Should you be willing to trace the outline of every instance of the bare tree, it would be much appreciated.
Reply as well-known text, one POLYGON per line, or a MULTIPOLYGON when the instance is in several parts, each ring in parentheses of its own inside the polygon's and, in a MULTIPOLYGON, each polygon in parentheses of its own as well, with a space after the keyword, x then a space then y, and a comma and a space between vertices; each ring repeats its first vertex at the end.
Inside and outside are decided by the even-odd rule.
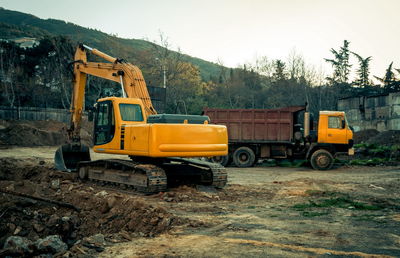
POLYGON ((8 102, 10 107, 14 107, 16 99, 16 94, 17 74, 19 73, 17 61, 19 58, 16 46, 12 44, 6 44, 1 44, 0 49, 0 74, 2 85, 3 90, 3 94, 8 102))

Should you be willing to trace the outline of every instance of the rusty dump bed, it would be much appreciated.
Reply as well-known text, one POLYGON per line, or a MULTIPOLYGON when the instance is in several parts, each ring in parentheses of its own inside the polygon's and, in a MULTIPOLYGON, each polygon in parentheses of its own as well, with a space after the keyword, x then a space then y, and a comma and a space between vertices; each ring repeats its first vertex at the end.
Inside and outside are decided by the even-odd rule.
POLYGON ((295 116, 297 112, 305 110, 305 106, 292 106, 278 109, 210 109, 208 108, 204 109, 204 115, 209 116, 212 124, 218 124, 227 126, 228 130, 229 143, 236 142, 287 142, 292 140, 294 123, 297 123, 295 116))

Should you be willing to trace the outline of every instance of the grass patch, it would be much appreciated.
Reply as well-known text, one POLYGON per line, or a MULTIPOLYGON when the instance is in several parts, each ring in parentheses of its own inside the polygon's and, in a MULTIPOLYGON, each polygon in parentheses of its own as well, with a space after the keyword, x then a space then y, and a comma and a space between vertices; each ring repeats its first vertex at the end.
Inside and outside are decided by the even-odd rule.
POLYGON ((337 197, 335 198, 330 198, 319 200, 318 202, 312 201, 311 200, 307 203, 297 204, 293 206, 293 208, 299 211, 304 211, 305 209, 316 208, 326 208, 333 207, 350 209, 361 210, 380 210, 384 208, 379 206, 351 200, 349 197, 337 197))
POLYGON ((391 160, 388 159, 390 158, 374 158, 370 159, 355 159, 350 161, 349 164, 352 165, 369 166, 382 165, 391 160))

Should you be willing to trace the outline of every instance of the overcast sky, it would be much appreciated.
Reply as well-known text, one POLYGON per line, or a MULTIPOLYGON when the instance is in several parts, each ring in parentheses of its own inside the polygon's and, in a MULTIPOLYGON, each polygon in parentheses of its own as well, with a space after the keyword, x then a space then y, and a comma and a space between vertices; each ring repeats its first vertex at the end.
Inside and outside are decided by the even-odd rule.
MULTIPOLYGON (((253 61, 255 57, 266 56, 272 59, 285 59, 293 49, 302 54, 308 64, 330 73, 330 66, 324 62, 324 58, 331 58, 330 48, 339 49, 345 38, 351 42, 350 49, 364 57, 372 56, 371 70, 373 75, 382 77, 390 62, 394 61, 394 67, 400 68, 400 0, 195 0, 117 0, 113 1, 95 0, 0 0, 0 7, 32 14, 41 18, 52 18, 68 21, 86 27, 94 28, 126 38, 157 40, 160 30, 164 33, 175 48, 179 46, 183 53, 214 62, 221 60, 226 66, 235 67, 240 64, 253 61)), ((353 57, 352 61, 356 66, 356 61, 353 57)))

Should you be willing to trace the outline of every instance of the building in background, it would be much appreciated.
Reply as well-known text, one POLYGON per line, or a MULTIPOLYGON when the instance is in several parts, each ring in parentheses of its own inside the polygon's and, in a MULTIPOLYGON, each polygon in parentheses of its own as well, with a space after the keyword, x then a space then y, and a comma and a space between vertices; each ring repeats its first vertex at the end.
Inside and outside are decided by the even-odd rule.
POLYGON ((356 132, 359 131, 369 129, 375 129, 379 131, 396 130, 400 130, 400 92, 389 93, 377 95, 352 97, 340 99, 337 106, 339 111, 345 111, 349 122, 356 132))

